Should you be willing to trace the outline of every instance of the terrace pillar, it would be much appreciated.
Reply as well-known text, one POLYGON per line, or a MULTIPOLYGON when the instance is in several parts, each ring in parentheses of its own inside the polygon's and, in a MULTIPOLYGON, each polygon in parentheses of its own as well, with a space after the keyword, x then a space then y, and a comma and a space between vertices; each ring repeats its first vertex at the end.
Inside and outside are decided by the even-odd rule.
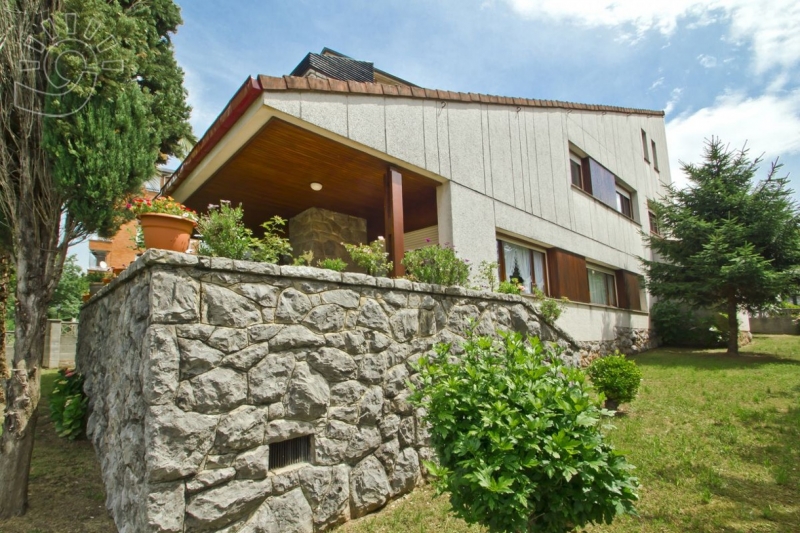
POLYGON ((385 200, 384 204, 385 224, 385 239, 386 249, 389 254, 389 258, 393 263, 393 268, 390 274, 394 277, 404 276, 405 270, 401 263, 404 253, 404 230, 402 184, 402 175, 396 168, 388 167, 385 179, 385 200))

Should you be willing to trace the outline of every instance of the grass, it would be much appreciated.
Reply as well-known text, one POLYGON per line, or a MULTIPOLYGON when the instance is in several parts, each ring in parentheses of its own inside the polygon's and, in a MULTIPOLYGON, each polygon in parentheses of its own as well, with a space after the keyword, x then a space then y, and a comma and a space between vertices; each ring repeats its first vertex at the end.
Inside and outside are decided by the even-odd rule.
POLYGON ((31 467, 29 490, 29 510, 25 515, 0 522, 0 533, 113 533, 117 531, 105 508, 105 494, 100 475, 100 468, 91 443, 86 440, 73 442, 57 437, 50 418, 47 400, 57 374, 55 370, 44 370, 42 376, 42 387, 43 395, 41 400, 31 467))
MULTIPOLYGON (((737 532, 800 533, 800 337, 758 336, 753 344, 743 349, 739 357, 729 357, 719 350, 700 351, 661 349, 634 357, 644 373, 639 397, 624 408, 607 435, 635 466, 642 485, 639 517, 625 517, 607 525, 588 527, 588 533, 737 532)), ((484 531, 452 517, 447 497, 434 498, 431 488, 423 488, 376 514, 341 526, 340 533, 413 533, 430 531, 460 533, 484 531)))
MULTIPOLYGON (((616 428, 608 430, 608 437, 637 467, 642 486, 639 518, 625 517, 611 525, 587 528, 588 533, 749 532, 800 533, 800 337, 758 336, 754 344, 743 349, 741 357, 726 357, 721 351, 657 350, 635 357, 645 376, 640 394, 614 422, 616 428)), ((116 531, 104 508, 104 493, 98 466, 91 444, 86 441, 71 442, 57 438, 49 419, 45 393, 39 419, 32 466, 29 513, 0 523, 0 533, 110 533, 116 531)), ((424 533, 431 532, 478 533, 484 530, 453 517, 446 495, 437 499, 427 486, 387 506, 382 512, 343 525, 336 533, 424 533)), ((42 390, 49 394, 56 373, 44 372, 42 390)))

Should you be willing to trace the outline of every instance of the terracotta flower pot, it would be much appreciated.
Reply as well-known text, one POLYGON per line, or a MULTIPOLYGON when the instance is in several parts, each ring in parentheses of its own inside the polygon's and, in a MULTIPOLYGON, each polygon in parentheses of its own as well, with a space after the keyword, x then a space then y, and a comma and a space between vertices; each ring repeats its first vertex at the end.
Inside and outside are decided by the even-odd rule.
POLYGON ((146 248, 155 248, 181 252, 186 252, 189 247, 191 233, 196 224, 194 221, 179 216, 157 213, 144 213, 139 216, 146 248))

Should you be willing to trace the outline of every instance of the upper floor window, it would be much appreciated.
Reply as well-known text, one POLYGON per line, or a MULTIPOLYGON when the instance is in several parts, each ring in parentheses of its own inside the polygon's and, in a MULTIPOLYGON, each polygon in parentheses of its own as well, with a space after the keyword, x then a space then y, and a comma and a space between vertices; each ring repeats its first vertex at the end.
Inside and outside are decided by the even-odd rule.
POLYGON ((651 141, 651 145, 653 162, 653 166, 656 171, 659 171, 659 166, 656 145, 655 141, 651 141))
POLYGON ((615 275, 594 266, 587 265, 590 302, 597 304, 611 306, 617 306, 615 275))
POLYGON ((648 210, 649 227, 650 225, 650 232, 656 235, 661 235, 657 217, 654 212, 648 210))
POLYGON ((584 166, 588 164, 585 158, 583 158, 573 151, 569 151, 569 169, 572 180, 572 184, 581 189, 591 194, 592 190, 592 187, 590 183, 588 169, 584 166))
POLYGON ((625 216, 633 220, 633 213, 632 206, 631 193, 619 186, 616 187, 617 203, 617 210, 625 216))
POLYGON ((499 239, 498 244, 499 265, 501 281, 512 281, 524 286, 524 293, 531 294, 534 286, 546 294, 547 290, 546 275, 546 252, 530 248, 505 241, 499 239))
POLYGON ((648 150, 648 144, 647 135, 645 131, 641 130, 642 143, 643 153, 644 160, 649 163, 650 161, 648 150))

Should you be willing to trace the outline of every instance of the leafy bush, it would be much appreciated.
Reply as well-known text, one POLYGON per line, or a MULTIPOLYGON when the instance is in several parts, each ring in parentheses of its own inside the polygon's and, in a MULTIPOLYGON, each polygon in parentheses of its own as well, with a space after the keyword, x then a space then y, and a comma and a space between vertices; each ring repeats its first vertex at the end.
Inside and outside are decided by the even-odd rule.
POLYGON ((505 294, 512 294, 517 295, 521 294, 522 290, 519 284, 511 281, 501 281, 498 286, 497 292, 505 294))
POLYGON ((136 216, 152 213, 161 214, 165 214, 182 217, 196 222, 198 219, 196 212, 173 199, 174 198, 168 196, 153 199, 139 198, 132 199, 125 207, 136 216))
POLYGON ((199 254, 215 257, 222 257, 239 260, 246 260, 277 263, 283 255, 291 254, 291 246, 286 238, 279 235, 286 221, 280 217, 276 216, 261 224, 265 234, 260 239, 253 237, 252 231, 243 224, 243 210, 241 205, 232 208, 229 201, 222 200, 219 205, 210 205, 207 213, 199 218, 198 229, 202 236, 202 241, 199 247, 199 254))
POLYGON ((583 371, 563 365, 554 349, 532 337, 527 344, 519 334, 504 334, 501 343, 486 337, 468 339, 464 346, 465 353, 458 358, 452 357, 449 345, 438 345, 434 357, 420 359, 417 365, 419 386, 412 395, 412 401, 426 410, 425 419, 430 426, 431 443, 437 454, 439 465, 426 462, 438 492, 449 492, 455 513, 468 522, 485 524, 491 532, 532 532, 563 533, 591 522, 610 523, 616 515, 634 512, 638 482, 630 473, 632 466, 604 440, 600 430, 601 410, 592 397, 583 371))
POLYGON ((385 250, 385 243, 384 239, 380 237, 368 245, 361 244, 357 245, 342 243, 345 248, 348 252, 356 265, 366 270, 369 275, 376 276, 386 276, 393 266, 393 262, 388 260, 388 254, 385 250))
POLYGON ((465 286, 469 278, 470 268, 466 261, 458 257, 454 249, 449 246, 432 245, 406 252, 402 261, 406 269, 406 274, 408 278, 418 282, 450 286, 465 286))
POLYGON ((88 398, 83 391, 84 377, 73 370, 61 369, 55 383, 49 401, 51 419, 54 423, 58 436, 74 440, 82 436, 84 431, 87 412, 88 398))
POLYGON ((346 269, 347 265, 342 259, 336 258, 326 258, 317 262, 317 266, 320 268, 332 270, 337 272, 341 272, 346 269))
POLYGON ((642 375, 641 371, 635 363, 616 351, 615 354, 595 359, 587 370, 595 388, 604 394, 607 399, 614 403, 628 403, 634 399, 638 393, 642 375))
POLYGON ((728 337, 727 316, 721 313, 713 312, 709 315, 699 315, 676 302, 666 300, 662 300, 654 304, 651 310, 652 323, 665 346, 717 347, 726 345, 728 337))

